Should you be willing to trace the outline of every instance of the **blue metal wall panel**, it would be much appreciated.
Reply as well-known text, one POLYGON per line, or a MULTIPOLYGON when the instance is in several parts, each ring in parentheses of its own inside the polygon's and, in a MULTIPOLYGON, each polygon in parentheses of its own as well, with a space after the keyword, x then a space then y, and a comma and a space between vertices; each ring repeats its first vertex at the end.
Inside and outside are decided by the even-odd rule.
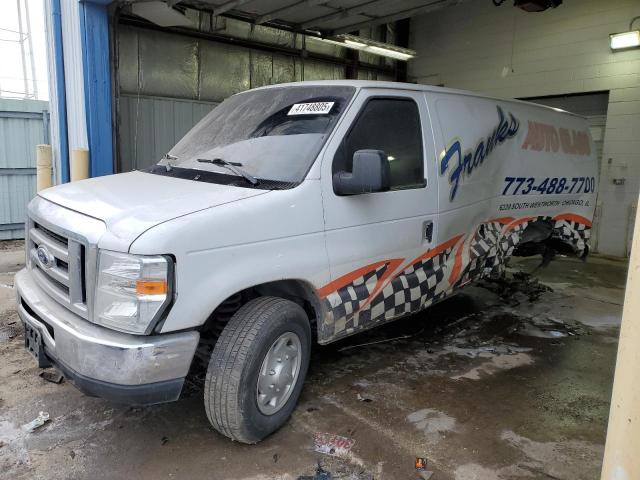
POLYGON ((59 131, 57 136, 59 145, 53 147, 58 147, 59 155, 58 160, 60 181, 63 183, 69 182, 70 178, 68 138, 67 133, 66 87, 65 82, 62 31, 61 11, 60 0, 51 0, 52 34, 54 58, 53 61, 53 75, 55 75, 55 102, 54 106, 57 117, 57 123, 59 131))
POLYGON ((90 161, 90 169, 89 173, 91 177, 106 175, 114 173, 113 141, 112 128, 112 94, 110 72, 109 28, 107 7, 104 3, 82 2, 80 10, 80 17, 83 54, 85 104, 90 161))

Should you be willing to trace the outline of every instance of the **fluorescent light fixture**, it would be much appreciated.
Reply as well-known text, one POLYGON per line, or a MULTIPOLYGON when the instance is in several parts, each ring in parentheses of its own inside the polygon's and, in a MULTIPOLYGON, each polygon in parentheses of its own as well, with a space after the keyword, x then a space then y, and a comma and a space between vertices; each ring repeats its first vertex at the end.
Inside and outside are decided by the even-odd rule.
POLYGON ((327 38, 321 38, 322 41, 347 48, 358 50, 385 57, 392 58, 397 60, 406 61, 416 56, 416 52, 413 50, 365 38, 347 34, 342 34, 335 37, 327 38))
POLYGON ((355 41, 349 39, 345 39, 344 42, 347 46, 356 49, 361 50, 363 49, 368 46, 366 44, 361 42, 355 41))
POLYGON ((370 53, 395 59, 403 61, 406 61, 414 57, 415 55, 386 48, 382 47, 374 46, 368 46, 363 50, 370 53))
POLYGON ((316 40, 321 42, 339 46, 342 47, 348 47, 346 46, 344 41, 341 41, 328 38, 324 38, 309 36, 308 39, 313 41, 317 41, 316 40))
POLYGON ((623 49, 632 48, 640 46, 640 31, 638 30, 619 33, 610 34, 610 46, 612 50, 616 50, 623 49))

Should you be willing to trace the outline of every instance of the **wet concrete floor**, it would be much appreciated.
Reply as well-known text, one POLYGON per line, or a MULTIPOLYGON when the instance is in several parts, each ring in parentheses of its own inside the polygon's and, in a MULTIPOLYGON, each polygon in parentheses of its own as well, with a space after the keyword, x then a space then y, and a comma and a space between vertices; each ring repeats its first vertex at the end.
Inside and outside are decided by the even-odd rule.
MULTIPOLYGON (((68 384, 46 383, 22 346, 22 333, 0 336, 0 479, 124 478, 129 479, 187 478, 208 479, 284 479, 313 478, 318 464, 335 479, 420 479, 413 465, 416 457, 425 457, 436 480, 599 479, 626 276, 626 263, 594 257, 586 263, 573 259, 559 259, 535 275, 543 283, 517 273, 534 271, 537 259, 514 261, 507 282, 483 282, 471 285, 452 298, 419 314, 314 351, 309 375, 300 403, 288 424, 255 447, 233 443, 209 428, 199 390, 191 389, 176 403, 144 408, 118 405, 85 396, 68 384), (318 432, 340 435, 356 441, 350 451, 338 457, 314 452, 314 434, 318 432), (35 433, 26 433, 20 426, 36 418, 40 411, 47 411, 52 419, 35 433)), ((24 256, 10 247, 0 248, 0 333, 17 320, 11 285, 24 256)))

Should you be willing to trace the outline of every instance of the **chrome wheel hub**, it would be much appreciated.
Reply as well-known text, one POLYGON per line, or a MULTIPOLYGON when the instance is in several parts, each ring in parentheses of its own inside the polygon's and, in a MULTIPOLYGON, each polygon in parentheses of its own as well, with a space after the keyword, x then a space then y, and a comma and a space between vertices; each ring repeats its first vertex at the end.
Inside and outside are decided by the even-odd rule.
POLYGON ((301 343, 298 335, 292 332, 286 332, 276 339, 269 349, 262 363, 259 373, 257 385, 257 402, 260 412, 266 415, 272 415, 279 411, 286 403, 295 387, 300 370, 301 343))

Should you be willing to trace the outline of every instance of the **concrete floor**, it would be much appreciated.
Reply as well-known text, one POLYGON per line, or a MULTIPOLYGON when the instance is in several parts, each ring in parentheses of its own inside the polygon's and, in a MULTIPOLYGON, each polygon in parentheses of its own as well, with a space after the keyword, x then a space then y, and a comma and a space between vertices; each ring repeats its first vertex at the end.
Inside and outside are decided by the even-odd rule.
MULTIPOLYGON (((540 293, 525 280, 474 285, 430 310, 327 347, 315 347, 310 373, 298 408, 283 429, 255 447, 233 443, 209 428, 199 390, 193 388, 177 403, 144 408, 123 406, 84 396, 67 383, 57 385, 44 381, 22 346, 22 336, 0 340, 0 478, 94 478, 296 479, 303 475, 313 476, 318 463, 335 478, 364 479, 415 479, 414 457, 426 457, 436 480, 572 479, 599 479, 626 274, 626 263, 592 257, 587 264, 573 259, 559 259, 537 274, 543 283, 554 290, 540 293), (356 440, 350 452, 338 458, 313 451, 314 432, 337 434, 356 440), (27 434, 19 427, 35 418, 41 410, 49 412, 52 421, 34 433, 27 434)), ((17 321, 10 287, 23 256, 14 244, 0 244, 0 328, 17 321)), ((515 261, 513 270, 533 271, 537 260, 515 261)))

